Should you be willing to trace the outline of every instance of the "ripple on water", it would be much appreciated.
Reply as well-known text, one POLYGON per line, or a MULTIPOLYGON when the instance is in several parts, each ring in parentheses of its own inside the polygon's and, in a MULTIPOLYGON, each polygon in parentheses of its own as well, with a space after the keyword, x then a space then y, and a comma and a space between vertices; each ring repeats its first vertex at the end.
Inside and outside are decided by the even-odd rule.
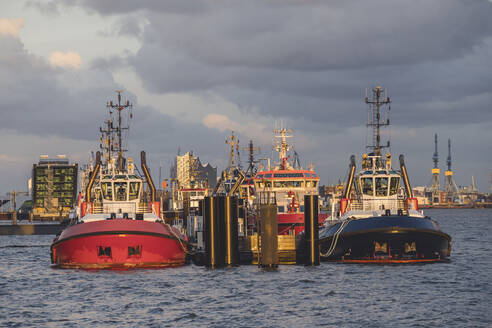
POLYGON ((127 327, 194 327, 198 326, 231 327, 298 327, 321 326, 363 327, 491 327, 492 321, 490 308, 492 296, 491 280, 492 210, 433 210, 426 213, 438 221, 442 229, 454 238, 451 262, 426 265, 350 265, 323 263, 318 267, 283 266, 272 272, 249 266, 215 270, 194 266, 160 270, 103 271, 55 270, 50 267, 49 246, 53 236, 0 236, 0 295, 3 301, 0 310, 0 327, 38 327, 42 326, 65 327, 81 326, 102 327, 110 326, 127 327))

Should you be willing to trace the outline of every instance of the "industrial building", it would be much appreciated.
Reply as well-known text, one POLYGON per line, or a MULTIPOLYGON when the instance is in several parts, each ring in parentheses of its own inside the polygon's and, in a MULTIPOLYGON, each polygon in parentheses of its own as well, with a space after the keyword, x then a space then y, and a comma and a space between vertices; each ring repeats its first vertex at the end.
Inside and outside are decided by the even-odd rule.
POLYGON ((174 210, 184 209, 186 213, 189 207, 198 207, 199 200, 206 196, 209 191, 214 189, 217 183, 217 167, 213 167, 208 163, 203 165, 198 157, 194 156, 193 152, 188 152, 183 155, 177 155, 170 173, 171 201, 169 209, 174 210))
POLYGON ((33 164, 32 177, 32 187, 33 213, 35 217, 42 218, 60 218, 67 217, 76 200, 77 193, 78 163, 71 164, 65 155, 59 155, 55 158, 50 158, 46 155, 41 155, 39 163, 33 164))

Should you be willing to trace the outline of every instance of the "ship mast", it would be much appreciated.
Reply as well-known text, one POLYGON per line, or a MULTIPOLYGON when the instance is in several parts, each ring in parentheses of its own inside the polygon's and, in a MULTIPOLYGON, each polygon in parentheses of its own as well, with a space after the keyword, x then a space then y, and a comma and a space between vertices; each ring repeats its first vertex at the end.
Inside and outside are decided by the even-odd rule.
POLYGON ((258 161, 255 161, 254 154, 255 151, 260 151, 260 148, 258 147, 254 147, 253 140, 250 140, 249 144, 250 145, 242 149, 249 151, 249 165, 247 171, 248 172, 252 175, 256 174, 253 172, 255 168, 255 163, 258 161))
POLYGON ((103 152, 105 155, 106 159, 106 163, 109 163, 112 157, 114 139, 112 131, 113 124, 112 117, 112 113, 110 110, 110 117, 104 122, 107 126, 103 129, 104 128, 100 127, 101 136, 100 140, 101 142, 100 147, 103 152))
POLYGON ((236 164, 235 163, 235 158, 234 160, 235 154, 235 146, 236 148, 237 153, 239 149, 239 141, 235 135, 234 137, 234 132, 235 131, 231 130, 231 137, 227 139, 226 139, 225 143, 230 145, 230 157, 228 173, 229 177, 227 178, 232 179, 234 169, 236 164))
MULTIPOLYGON (((112 127, 112 130, 116 132, 118 139, 117 150, 118 154, 117 163, 117 168, 119 172, 122 172, 124 168, 123 152, 128 151, 125 149, 123 149, 122 140, 122 130, 128 130, 130 126, 122 127, 122 114, 121 112, 125 109, 129 108, 131 111, 132 105, 127 99, 125 104, 121 104, 121 96, 122 90, 115 90, 118 95, 118 104, 114 104, 111 100, 107 105, 108 109, 113 110, 117 109, 118 115, 118 126, 115 128, 112 127)), ((131 112, 130 117, 131 119, 131 112)))
MULTIPOLYGON (((367 94, 367 89, 366 92, 366 96, 365 101, 369 106, 369 114, 367 126, 372 129, 372 144, 365 146, 369 149, 373 156, 380 157, 382 149, 391 147, 389 140, 386 145, 381 145, 381 139, 380 132, 381 128, 391 125, 388 117, 385 121, 382 117, 382 112, 383 106, 388 105, 388 112, 390 109, 389 103, 391 103, 390 98, 386 94, 386 90, 380 86, 378 86, 372 89, 372 96, 370 100, 367 94)), ((376 162, 381 162, 379 158, 376 162)))
POLYGON ((287 156, 287 152, 291 149, 291 145, 287 144, 286 138, 291 137, 292 130, 290 129, 283 128, 279 129, 274 129, 273 133, 276 133, 275 137, 281 139, 277 143, 275 147, 275 149, 279 154, 280 167, 283 170, 287 169, 287 161, 288 157, 287 156))

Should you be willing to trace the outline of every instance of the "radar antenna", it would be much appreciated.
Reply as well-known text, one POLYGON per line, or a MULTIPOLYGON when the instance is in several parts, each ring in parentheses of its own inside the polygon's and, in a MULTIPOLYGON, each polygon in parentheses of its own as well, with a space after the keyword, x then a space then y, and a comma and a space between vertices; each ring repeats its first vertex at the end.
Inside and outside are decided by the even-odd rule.
POLYGON ((117 110, 118 114, 118 125, 116 128, 112 127, 112 130, 116 132, 118 139, 118 143, 116 149, 118 154, 117 163, 117 168, 121 173, 124 168, 124 163, 123 152, 128 151, 123 148, 122 141, 122 130, 129 130, 129 125, 122 127, 122 112, 125 108, 130 110, 130 119, 133 117, 131 112, 132 106, 128 100, 123 105, 121 102, 121 96, 122 90, 117 90, 115 91, 118 95, 118 103, 114 105, 112 100, 107 104, 107 108, 111 111, 112 110, 117 110))
POLYGON ((369 106, 369 114, 367 126, 372 129, 372 143, 366 147, 373 152, 377 156, 381 156, 381 150, 384 148, 389 148, 390 146, 389 140, 385 146, 381 145, 381 139, 380 132, 381 128, 391 125, 390 124, 389 118, 383 119, 382 110, 382 106, 388 105, 388 111, 391 109, 389 105, 391 103, 390 99, 386 94, 386 90, 380 86, 378 86, 372 89, 372 96, 370 100, 367 94, 367 89, 366 92, 366 96, 365 101, 369 106))

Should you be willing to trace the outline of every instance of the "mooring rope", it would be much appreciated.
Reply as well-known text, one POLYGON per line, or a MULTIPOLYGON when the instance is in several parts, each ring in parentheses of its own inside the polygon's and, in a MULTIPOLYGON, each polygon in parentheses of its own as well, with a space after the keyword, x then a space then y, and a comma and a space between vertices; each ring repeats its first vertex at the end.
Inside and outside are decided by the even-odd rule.
POLYGON ((338 239, 340 235, 345 228, 352 220, 352 218, 346 218, 348 219, 344 220, 338 229, 335 233, 332 238, 332 241, 330 247, 327 251, 326 253, 320 252, 320 255, 324 257, 328 257, 331 256, 335 249, 338 242, 338 239))
POLYGON ((187 247, 184 246, 180 237, 175 233, 173 229, 168 223, 164 222, 161 223, 166 226, 171 233, 177 240, 179 243, 181 247, 184 252, 190 255, 194 255, 194 253, 189 251, 187 247))

